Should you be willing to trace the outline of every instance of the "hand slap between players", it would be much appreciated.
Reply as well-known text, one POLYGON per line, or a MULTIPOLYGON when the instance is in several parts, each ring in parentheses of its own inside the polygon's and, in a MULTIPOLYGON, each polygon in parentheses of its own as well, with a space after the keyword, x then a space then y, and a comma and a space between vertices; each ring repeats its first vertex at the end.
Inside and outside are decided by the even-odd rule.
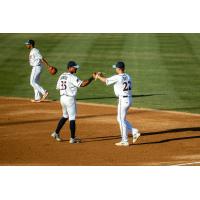
POLYGON ((103 77, 103 73, 101 72, 96 72, 95 78, 95 82, 99 77, 103 77))

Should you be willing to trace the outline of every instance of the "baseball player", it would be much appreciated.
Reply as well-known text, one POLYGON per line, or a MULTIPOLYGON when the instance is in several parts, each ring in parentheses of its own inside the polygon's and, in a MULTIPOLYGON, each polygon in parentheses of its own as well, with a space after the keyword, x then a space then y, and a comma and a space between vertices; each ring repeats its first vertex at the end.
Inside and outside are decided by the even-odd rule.
POLYGON ((120 142, 114 144, 117 146, 129 146, 128 137, 128 132, 131 132, 133 137, 133 143, 135 143, 139 137, 140 135, 138 129, 132 127, 132 126, 126 119, 127 112, 132 103, 132 82, 131 77, 127 74, 125 72, 125 66, 124 62, 118 61, 115 66, 114 64, 113 66, 116 70, 117 75, 112 76, 109 78, 104 77, 100 72, 96 74, 96 78, 105 83, 108 85, 114 84, 114 91, 119 100, 118 103, 118 109, 117 120, 119 124, 122 138, 120 142))
POLYGON ((75 135, 76 123, 75 125, 76 115, 76 101, 77 89, 81 87, 85 87, 85 86, 89 85, 96 76, 95 72, 88 80, 81 80, 76 76, 74 75, 79 67, 76 62, 72 61, 69 61, 67 65, 67 72, 64 72, 59 78, 57 84, 56 89, 60 91, 60 101, 62 109, 63 115, 58 124, 56 130, 50 135, 58 141, 61 141, 60 134, 59 134, 61 129, 67 120, 69 119, 71 136, 69 142, 71 144, 80 142, 80 139, 76 138, 75 135))
POLYGON ((30 85, 33 87, 35 95, 34 99, 31 100, 31 102, 38 103, 45 100, 45 99, 48 95, 48 91, 46 90, 41 86, 39 84, 40 75, 42 71, 43 64, 44 64, 49 68, 50 66, 45 58, 43 58, 38 49, 35 48, 35 41, 33 40, 29 40, 25 42, 25 44, 27 49, 30 49, 29 60, 30 65, 32 68, 32 70, 30 78, 30 85))

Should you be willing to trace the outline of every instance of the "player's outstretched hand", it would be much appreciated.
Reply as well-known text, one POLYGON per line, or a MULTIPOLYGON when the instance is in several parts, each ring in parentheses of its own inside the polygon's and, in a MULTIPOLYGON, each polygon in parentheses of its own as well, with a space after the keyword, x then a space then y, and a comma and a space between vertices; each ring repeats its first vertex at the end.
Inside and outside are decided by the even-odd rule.
POLYGON ((94 72, 92 75, 93 79, 96 80, 97 78, 97 72, 94 72))
POLYGON ((96 76, 96 72, 93 72, 92 77, 95 78, 96 76))
POLYGON ((96 75, 96 79, 100 77, 104 77, 102 72, 97 72, 96 75))

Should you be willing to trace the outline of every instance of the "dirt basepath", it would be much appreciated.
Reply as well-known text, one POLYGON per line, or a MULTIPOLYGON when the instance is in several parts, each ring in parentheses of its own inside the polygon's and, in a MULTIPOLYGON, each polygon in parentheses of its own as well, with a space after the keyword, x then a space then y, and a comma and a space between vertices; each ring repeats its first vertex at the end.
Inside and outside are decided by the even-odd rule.
MULTIPOLYGON (((61 136, 65 141, 58 143, 49 136, 54 130, 61 115, 61 111, 59 102, 47 102, 35 104, 25 99, 21 99, 5 98, 1 97, 0 100, 0 165, 45 165, 50 165, 55 166, 60 165, 103 166, 150 165, 200 165, 200 115, 182 113, 140 109, 130 109, 128 116, 128 120, 143 133, 137 143, 128 147, 117 147, 113 144, 120 140, 119 133, 119 128, 116 119, 116 107, 112 106, 78 103, 77 132, 77 136, 82 139, 82 143, 78 144, 69 144, 69 126, 67 122, 61 133, 61 136)), ((131 142, 131 135, 129 139, 131 142)))

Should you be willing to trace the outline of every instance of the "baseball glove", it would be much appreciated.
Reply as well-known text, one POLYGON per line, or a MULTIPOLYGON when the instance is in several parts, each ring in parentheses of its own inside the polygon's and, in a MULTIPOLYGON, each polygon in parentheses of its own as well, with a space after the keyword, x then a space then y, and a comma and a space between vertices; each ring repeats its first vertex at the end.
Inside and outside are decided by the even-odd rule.
POLYGON ((56 68, 52 66, 51 65, 48 69, 48 70, 51 75, 55 75, 57 72, 57 68, 56 68))

